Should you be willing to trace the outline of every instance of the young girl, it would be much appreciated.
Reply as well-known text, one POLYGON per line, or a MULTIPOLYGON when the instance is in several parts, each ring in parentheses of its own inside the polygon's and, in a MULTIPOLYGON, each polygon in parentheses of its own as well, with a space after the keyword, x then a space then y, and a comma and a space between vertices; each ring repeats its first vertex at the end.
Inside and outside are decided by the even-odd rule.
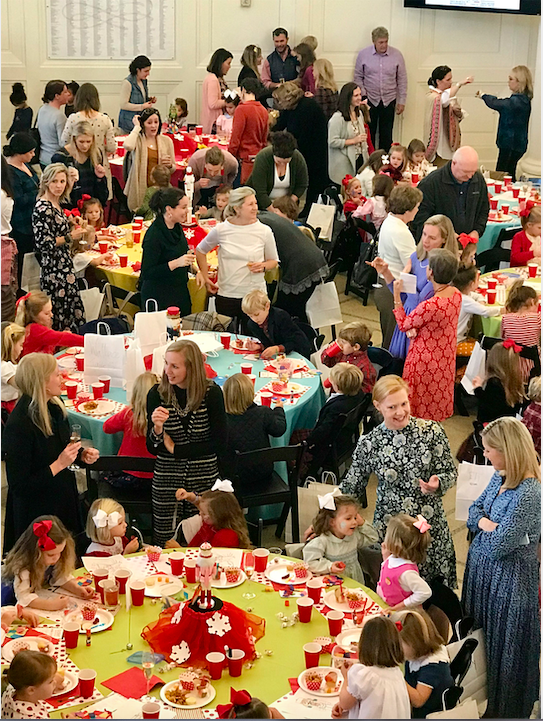
POLYGON ((484 381, 477 375, 472 381, 475 395, 478 400, 478 407, 477 420, 484 425, 502 416, 515 416, 519 411, 524 398, 524 385, 521 370, 519 352, 520 348, 511 342, 506 341, 502 343, 497 343, 487 353, 485 377, 484 381))
POLYGON ((541 456, 541 376, 531 378, 528 389, 528 397, 531 402, 525 410, 522 417, 522 421, 529 431, 533 439, 535 448, 539 456, 541 456))
MULTIPOLYGON (((147 449, 146 444, 147 420, 147 394, 157 382, 154 374, 150 372, 144 372, 137 377, 133 386, 130 405, 104 421, 103 431, 107 434, 123 433, 121 445, 117 455, 122 456, 149 458, 155 458, 147 449)), ((104 480, 114 487, 138 490, 150 489, 150 484, 153 474, 149 472, 131 471, 117 471, 104 474, 104 480)))
POLYGON ((105 227, 104 216, 104 209, 99 199, 90 197, 92 198, 83 201, 81 209, 81 215, 82 219, 87 221, 88 227, 92 228, 96 231, 105 227))
POLYGON ((237 691, 232 688, 230 690, 230 704, 219 704, 216 709, 219 718, 224 719, 244 718, 251 719, 276 719, 285 718, 275 708, 267 706, 264 702, 257 698, 253 698, 247 691, 243 690, 237 691))
POLYGON ((16 323, 25 328, 26 334, 21 357, 33 352, 40 352, 53 354, 58 347, 84 346, 83 336, 65 331, 56 331, 52 329, 53 317, 51 300, 47 294, 42 291, 31 291, 17 301, 16 323))
POLYGON ((2 719, 49 719, 49 708, 43 702, 52 696, 58 688, 57 669, 57 664, 54 658, 48 654, 31 650, 23 650, 15 655, 7 672, 7 677, 9 685, 2 697, 2 719))
MULTIPOLYGON (((202 523, 200 529, 191 539, 187 539, 188 545, 198 547, 204 542, 208 542, 214 547, 247 548, 251 546, 248 534, 247 526, 243 512, 233 492, 233 485, 228 481, 217 481, 211 489, 200 495, 181 488, 176 491, 176 497, 178 501, 186 500, 198 507, 202 523)), ((166 547, 179 547, 178 543, 173 539, 166 543, 166 547)))
POLYGON ((19 396, 19 391, 15 383, 16 365, 21 354, 25 336, 25 328, 14 323, 8 323, 2 328, 1 347, 1 406, 9 412, 12 411, 19 396))
POLYGON ((406 661, 405 668, 405 679, 412 708, 412 718, 424 718, 430 713, 442 710, 442 698, 444 691, 455 684, 450 671, 449 658, 443 640, 430 617, 422 611, 406 611, 399 615, 401 627, 400 638, 406 661))
POLYGON ((143 199, 142 205, 136 211, 134 215, 141 216, 146 220, 154 220, 155 214, 149 206, 149 202, 152 196, 161 188, 166 188, 170 187, 171 174, 169 168, 162 164, 158 164, 151 170, 151 175, 152 185, 148 187, 143 199))
MULTIPOLYGON (((539 297, 535 289, 527 285, 523 285, 523 279, 517 279, 511 284, 505 307, 505 313, 502 319, 501 333, 502 339, 509 339, 520 345, 529 346, 540 346, 541 332, 541 314, 538 310, 539 297)), ((522 357, 520 361, 523 381, 527 382, 534 362, 522 357)))
POLYGON ((536 205, 531 201, 527 201, 525 209, 521 210, 520 215, 522 230, 515 234, 512 240, 510 265, 514 267, 527 265, 531 261, 541 263, 541 205, 536 205))
POLYGON ((407 162, 403 174, 404 179, 412 182, 412 174, 414 173, 418 175, 418 179, 419 181, 428 174, 429 171, 432 166, 426 159, 426 146, 420 139, 412 139, 406 149, 407 162))
POLYGON ((332 718, 341 718, 348 711, 348 719, 411 719, 411 711, 408 692, 400 667, 404 660, 404 655, 397 627, 388 617, 378 616, 369 619, 362 628, 358 650, 359 663, 354 663, 350 668, 343 665, 341 669, 344 680, 339 696, 339 700, 332 710, 332 718))
POLYGON ((363 218, 368 215, 376 228, 379 228, 388 214, 388 200, 394 187, 394 182, 390 176, 378 174, 374 176, 372 182, 372 197, 370 197, 354 211, 353 216, 363 218))
POLYGON ((407 160, 405 147, 397 143, 393 143, 389 152, 389 156, 384 155, 383 160, 384 164, 380 171, 381 174, 387 175, 392 178, 395 184, 403 180, 403 172, 405 168, 407 160))
POLYGON ((45 610, 61 610, 67 607, 68 598, 55 592, 52 597, 43 597, 39 594, 46 587, 51 586, 63 589, 71 594, 84 599, 92 598, 94 590, 87 586, 80 586, 72 575, 75 565, 75 551, 73 538, 61 521, 55 516, 39 516, 23 533, 5 559, 3 570, 4 582, 13 583, 13 589, 18 605, 45 610))
POLYGON ((227 90, 225 93, 225 99, 226 103, 224 107, 223 114, 218 117, 216 121, 216 126, 217 134, 226 138, 229 139, 232 133, 233 122, 235 111, 240 101, 240 99, 236 92, 227 90))
POLYGON ((377 587, 377 592, 390 607, 391 612, 422 605, 432 594, 431 588, 419 575, 418 563, 423 563, 426 557, 426 551, 431 540, 428 531, 430 527, 422 516, 414 518, 405 514, 398 514, 390 519, 382 546, 383 560, 379 581, 377 587))
POLYGON ((201 213, 199 213, 199 218, 204 219, 213 218, 220 222, 224 221, 224 210, 228 203, 230 194, 233 188, 230 186, 222 183, 217 189, 215 195, 215 205, 208 209, 204 206, 201 206, 201 213))
POLYGON ((169 129, 174 132, 178 132, 182 127, 187 125, 188 109, 188 105, 186 100, 182 98, 176 98, 174 106, 175 117, 171 118, 170 123, 169 129))
POLYGON ((366 201, 362 194, 362 187, 359 179, 350 175, 346 175, 343 179, 342 184, 342 196, 344 201, 343 210, 345 214, 351 213, 361 206, 366 201))
POLYGON ((457 238, 458 243, 459 261, 459 270, 470 268, 476 266, 477 240, 470 236, 462 232, 457 238))
POLYGON ((125 518, 125 512, 122 506, 114 500, 109 498, 99 498, 93 502, 88 514, 86 528, 86 533, 92 542, 87 549, 86 555, 100 557, 134 553, 138 550, 139 544, 136 537, 129 541, 125 536, 127 525, 125 518))
POLYGON ((364 585, 364 575, 358 559, 358 549, 375 543, 378 538, 377 532, 360 514, 357 502, 352 496, 327 494, 319 497, 320 510, 313 523, 315 537, 303 547, 303 557, 312 572, 317 574, 342 573, 364 585))
POLYGON ((373 192, 372 180, 378 174, 383 166, 383 158, 385 155, 385 150, 379 149, 371 153, 368 159, 364 164, 356 177, 360 180, 362 189, 362 195, 369 198, 373 192))

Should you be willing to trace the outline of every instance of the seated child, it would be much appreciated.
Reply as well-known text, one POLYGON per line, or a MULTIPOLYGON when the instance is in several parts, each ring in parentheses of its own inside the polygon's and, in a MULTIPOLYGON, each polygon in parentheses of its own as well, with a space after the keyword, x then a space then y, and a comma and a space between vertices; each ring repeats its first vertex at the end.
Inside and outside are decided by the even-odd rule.
MULTIPOLYGON (((505 313, 502 318, 501 333, 502 338, 512 340, 517 344, 525 346, 541 346, 541 313, 539 309, 539 295, 533 287, 524 284, 523 278, 514 280, 509 287, 505 309, 505 313)), ((525 358, 519 358, 524 382, 527 383, 534 364, 532 360, 525 358)))
POLYGON ((394 181, 387 175, 379 175, 374 176, 372 183, 372 197, 369 198, 353 212, 353 217, 358 218, 364 218, 368 215, 376 228, 379 228, 388 214, 388 200, 394 187, 394 181))
POLYGON ((99 199, 90 197, 92 198, 83 201, 81 211, 81 218, 88 223, 88 228, 93 228, 95 231, 100 230, 105 227, 104 216, 104 209, 99 199))
POLYGON ((91 542, 86 552, 87 556, 105 557, 119 554, 123 555, 137 552, 139 547, 138 539, 133 537, 130 541, 125 536, 127 525, 125 518, 125 512, 122 506, 114 500, 109 498, 99 498, 94 501, 89 510, 86 527, 86 533, 91 542))
POLYGON ((19 395, 19 391, 15 383, 15 375, 17 368, 17 363, 21 354, 24 342, 26 332, 24 328, 14 323, 7 323, 2 327, 1 348, 1 406, 10 413, 17 402, 19 395))
POLYGON ((215 219, 221 223, 224 219, 224 209, 228 203, 230 192, 232 191, 232 187, 222 183, 217 189, 215 195, 215 205, 208 209, 204 206, 201 206, 199 210, 199 217, 202 219, 206 219, 210 218, 215 219))
POLYGON ((287 312, 277 307, 272 307, 268 297, 263 291, 255 289, 247 294, 242 301, 242 310, 250 319, 247 325, 249 334, 255 336, 261 342, 248 344, 248 349, 252 352, 257 352, 262 349, 261 358, 267 360, 280 353, 288 354, 295 351, 309 359, 312 351, 309 341, 305 334, 297 325, 287 312))
POLYGON ((366 200, 362 193, 362 187, 359 179, 350 175, 347 175, 343 178, 341 190, 344 203, 343 206, 343 210, 346 215, 353 212, 363 204, 366 200))
POLYGON ((98 284, 92 273, 92 269, 108 263, 113 257, 113 252, 109 252, 95 256, 87 252, 93 245, 96 236, 93 230, 89 240, 89 235, 87 234, 82 238, 73 238, 70 250, 76 277, 81 278, 87 278, 91 287, 98 284))
POLYGON ((362 189, 362 195, 368 199, 372 194, 372 183, 373 179, 380 171, 383 166, 383 158, 385 155, 385 149, 378 149, 371 153, 369 157, 360 170, 356 177, 360 180, 362 189))
POLYGON ((422 605, 433 594, 427 582, 420 577, 418 565, 424 562, 428 545, 432 541, 428 531, 430 527, 421 515, 416 519, 405 514, 399 514, 392 517, 388 523, 385 538, 382 544, 383 563, 377 588, 377 592, 390 607, 391 612, 422 605))
POLYGON ((514 348, 514 344, 509 345, 506 340, 504 343, 497 343, 487 352, 485 378, 475 377, 472 382, 475 395, 478 401, 477 421, 482 425, 504 416, 515 416, 520 410, 521 404, 524 399, 524 387, 519 356, 514 348))
POLYGON ((524 266, 531 262, 541 263, 541 205, 533 205, 533 201, 527 201, 525 209, 520 212, 520 218, 522 230, 515 234, 512 240, 510 263, 511 267, 524 266))
POLYGON ((171 119, 170 123, 171 129, 175 132, 179 131, 183 126, 186 126, 186 122, 188 115, 188 105, 186 100, 179 97, 175 99, 174 107, 175 111, 175 117, 171 119))
POLYGON ((320 510, 313 522, 315 537, 303 547, 303 559, 314 574, 343 574, 365 585, 364 575, 358 559, 358 549, 371 545, 378 540, 377 532, 360 514, 358 503, 355 498, 345 495, 335 495, 331 493, 319 497, 320 510))
MULTIPOLYGON (((323 351, 321 355, 321 362, 328 367, 332 367, 339 363, 348 363, 357 366, 362 372, 364 377, 361 389, 363 393, 370 393, 376 381, 376 371, 369 359, 367 351, 371 338, 371 332, 365 324, 357 321, 343 326, 339 332, 337 340, 329 344, 323 351), (334 355, 330 354, 336 349, 335 343, 340 346, 341 352, 334 355)), ((325 381, 324 386, 329 387, 325 381)))
POLYGON ((267 706, 264 702, 257 698, 252 698, 248 692, 244 690, 237 691, 232 688, 230 690, 230 704, 218 704, 216 710, 219 718, 224 719, 238 719, 242 718, 253 719, 278 719, 285 718, 275 708, 267 706))
POLYGON ((404 179, 412 183, 412 174, 414 173, 418 175, 418 179, 419 181, 428 174, 432 165, 426 159, 426 146, 420 139, 412 139, 406 149, 407 162, 403 174, 404 179))
POLYGON ((21 356, 34 352, 41 352, 53 354, 58 347, 83 346, 84 342, 83 336, 66 331, 56 331, 52 329, 53 316, 51 299, 43 291, 33 290, 17 300, 16 323, 25 328, 26 333, 21 356))
POLYGON ((57 662, 51 655, 39 651, 29 650, 22 650, 15 655, 7 672, 8 687, 2 697, 1 715, 3 719, 48 719, 50 707, 42 702, 51 697, 57 690, 61 689, 64 681, 63 677, 57 674, 57 662))
POLYGON ((299 207, 297 202, 293 200, 291 196, 286 195, 274 199, 272 203, 272 211, 281 216, 293 222, 297 220, 299 213, 299 207))
POLYGON ((528 388, 528 397, 531 402, 525 410, 522 417, 522 421, 529 431, 533 439, 535 448, 539 456, 541 456, 541 376, 531 378, 528 388))
POLYGON ((142 216, 146 220, 154 220, 155 214, 149 205, 149 201, 156 191, 162 188, 168 188, 170 185, 171 174, 169 168, 162 164, 158 164, 151 170, 151 177, 153 184, 147 188, 141 206, 136 210, 135 215, 138 216, 142 216))
POLYGON ((216 127, 217 135, 222 136, 229 139, 232 133, 233 122, 235 111, 240 102, 240 98, 234 90, 227 90, 225 93, 225 99, 226 103, 224 107, 222 115, 219 116, 216 121, 216 127))
POLYGON ((389 156, 385 156, 384 164, 379 172, 392 178, 395 184, 403 180, 403 172, 405 168, 407 160, 405 147, 397 143, 393 143, 389 152, 389 156))
POLYGON ((457 239, 459 246, 459 271, 466 268, 469 268, 476 265, 477 241, 476 239, 462 232, 457 239))
MULTIPOLYGON (((484 317, 494 317, 503 312, 503 307, 484 305, 474 299, 472 294, 476 292, 479 280, 479 272, 475 265, 465 268, 460 268, 457 274, 453 280, 453 285, 462 293, 462 303, 458 321, 457 340, 457 344, 463 344, 468 340, 469 332, 474 314, 484 317)), ((473 349, 473 345, 476 341, 472 339, 471 347, 468 354, 470 356, 473 349)))

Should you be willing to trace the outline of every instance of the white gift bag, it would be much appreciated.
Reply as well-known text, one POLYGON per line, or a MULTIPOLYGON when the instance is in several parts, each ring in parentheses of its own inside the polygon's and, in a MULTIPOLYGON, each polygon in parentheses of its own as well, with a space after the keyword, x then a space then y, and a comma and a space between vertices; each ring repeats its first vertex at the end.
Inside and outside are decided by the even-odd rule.
MULTIPOLYGON (((475 700, 480 707, 488 700, 487 687, 487 674, 486 655, 484 637, 482 629, 477 629, 467 636, 467 638, 474 638, 478 641, 478 645, 472 655, 470 668, 462 681, 464 691, 460 699, 461 704, 468 700, 475 700)), ((446 645, 447 652, 451 661, 455 658, 466 639, 465 639, 446 645)), ((460 716, 453 716, 453 718, 463 718, 460 716)))
POLYGON ((163 372, 164 370, 165 354, 168 348, 172 341, 164 343, 164 336, 161 345, 153 350, 153 358, 152 363, 151 370, 158 378, 162 378, 163 372))
POLYGON ((99 333, 85 333, 84 338, 84 376, 86 385, 98 381, 98 376, 107 375, 111 377, 110 386, 122 388, 125 380, 125 365, 126 361, 125 340, 124 335, 111 335, 109 327, 104 323, 98 323, 97 329, 99 333), (100 329, 106 329, 108 334, 100 335, 100 329))
POLYGON ((482 348, 480 344, 476 342, 471 356, 470 357, 465 373, 461 381, 461 384, 470 395, 474 395, 474 391, 472 381, 477 376, 483 379, 485 375, 486 357, 486 353, 482 348))
POLYGON ((87 322, 95 320, 101 317, 103 304, 106 296, 96 287, 89 288, 87 281, 83 279, 87 288, 80 290, 80 295, 83 302, 85 313, 85 318, 87 322))
POLYGON ((469 699, 464 702, 454 707, 453 709, 427 714, 426 718, 435 719, 480 719, 477 703, 474 699, 469 699))
POLYGON ((458 474, 456 488, 456 512, 455 516, 456 520, 467 521, 469 508, 473 502, 477 499, 486 488, 495 471, 493 465, 477 465, 463 461, 458 468, 458 474))
POLYGON ((142 351, 139 345, 139 341, 129 339, 129 346, 126 350, 125 381, 125 386, 127 394, 127 402, 130 402, 133 386, 135 381, 138 376, 145 372, 145 366, 142 351))
POLYGON ((148 299, 145 307, 145 311, 140 311, 134 315, 134 338, 139 341, 139 346, 144 357, 153 353, 154 349, 161 344, 161 336, 166 332, 167 320, 166 322, 167 310, 159 311, 157 300, 152 299, 148 299), (155 311, 148 310, 150 301, 155 304, 155 311))
POLYGON ((327 240, 331 240, 336 209, 335 204, 327 205, 313 203, 307 218, 307 224, 314 228, 321 228, 319 239, 327 240))
POLYGON ((338 293, 334 281, 326 283, 322 283, 317 286, 306 304, 306 313, 313 328, 320 328, 324 326, 332 326, 343 322, 338 293))
POLYGON ((36 257, 35 253, 26 253, 23 259, 23 263, 21 281, 21 289, 27 292, 34 290, 40 290, 40 277, 41 269, 36 257))

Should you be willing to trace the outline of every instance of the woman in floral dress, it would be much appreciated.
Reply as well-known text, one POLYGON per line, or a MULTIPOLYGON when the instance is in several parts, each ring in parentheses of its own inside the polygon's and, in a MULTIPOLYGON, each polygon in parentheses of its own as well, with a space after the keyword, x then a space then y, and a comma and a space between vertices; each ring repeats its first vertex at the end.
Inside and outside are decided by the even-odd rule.
POLYGON ((383 423, 359 440, 348 475, 340 486, 340 492, 358 497, 367 484, 371 473, 375 473, 378 479, 376 507, 373 522, 382 542, 384 538, 387 524, 391 517, 400 513, 406 513, 412 516, 422 514, 431 525, 431 541, 425 562, 419 566, 421 575, 428 580, 441 575, 452 590, 457 586, 455 550, 442 503, 443 494, 456 482, 456 471, 448 440, 441 426, 437 422, 412 417, 409 400, 409 385, 398 376, 388 375, 380 379, 373 388, 373 403, 383 417, 383 423))
POLYGON ((36 250, 40 255, 41 275, 40 282, 41 288, 51 298, 53 307, 53 330, 77 332, 79 326, 85 322, 84 309, 75 274, 71 252, 72 242, 81 239, 85 230, 77 225, 71 230, 67 219, 60 205, 68 196, 74 179, 73 170, 60 163, 55 163, 48 166, 42 174, 39 193, 32 217, 32 221, 36 250))
POLYGON ((454 387, 458 321, 462 296, 458 290, 450 285, 458 270, 458 258, 451 251, 442 248, 429 251, 427 275, 433 286, 434 296, 419 304, 410 314, 406 316, 401 295, 403 284, 401 280, 394 281, 394 313, 399 329, 412 338, 402 375, 411 389, 411 408, 416 417, 441 421, 453 415, 454 409, 454 387))

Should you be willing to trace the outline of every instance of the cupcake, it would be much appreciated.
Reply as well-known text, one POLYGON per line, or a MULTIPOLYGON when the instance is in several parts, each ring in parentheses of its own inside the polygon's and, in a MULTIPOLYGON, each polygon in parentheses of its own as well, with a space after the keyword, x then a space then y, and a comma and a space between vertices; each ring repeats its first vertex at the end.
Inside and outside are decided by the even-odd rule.
POLYGON ((362 595, 355 589, 345 591, 345 597, 347 601, 348 605, 351 610, 359 610, 363 606, 364 600, 362 595))
POLYGON ((287 387, 287 383, 278 381, 273 381, 272 384, 272 391, 278 393, 284 392, 285 391, 287 387))
POLYGON ((234 583, 238 581, 240 576, 240 569, 235 567, 227 567, 225 569, 226 579, 227 583, 234 583))
POLYGON ((182 687, 186 691, 193 691, 195 687, 194 678, 195 680, 195 674, 191 671, 186 671, 179 676, 179 681, 182 687))
POLYGON ((82 616, 84 621, 92 621, 95 617, 97 608, 95 604, 89 603, 85 603, 81 609, 82 616))
POLYGON ((153 562, 158 562, 160 560, 161 552, 161 548, 155 546, 151 546, 146 549, 147 556, 149 561, 155 563, 153 562))
POLYGON ((320 689, 322 682, 322 676, 317 672, 308 672, 305 676, 305 681, 308 691, 317 691, 320 689))
POLYGON ((305 563, 298 563, 294 565, 294 571, 296 578, 303 579, 307 577, 308 573, 307 567, 305 563))

